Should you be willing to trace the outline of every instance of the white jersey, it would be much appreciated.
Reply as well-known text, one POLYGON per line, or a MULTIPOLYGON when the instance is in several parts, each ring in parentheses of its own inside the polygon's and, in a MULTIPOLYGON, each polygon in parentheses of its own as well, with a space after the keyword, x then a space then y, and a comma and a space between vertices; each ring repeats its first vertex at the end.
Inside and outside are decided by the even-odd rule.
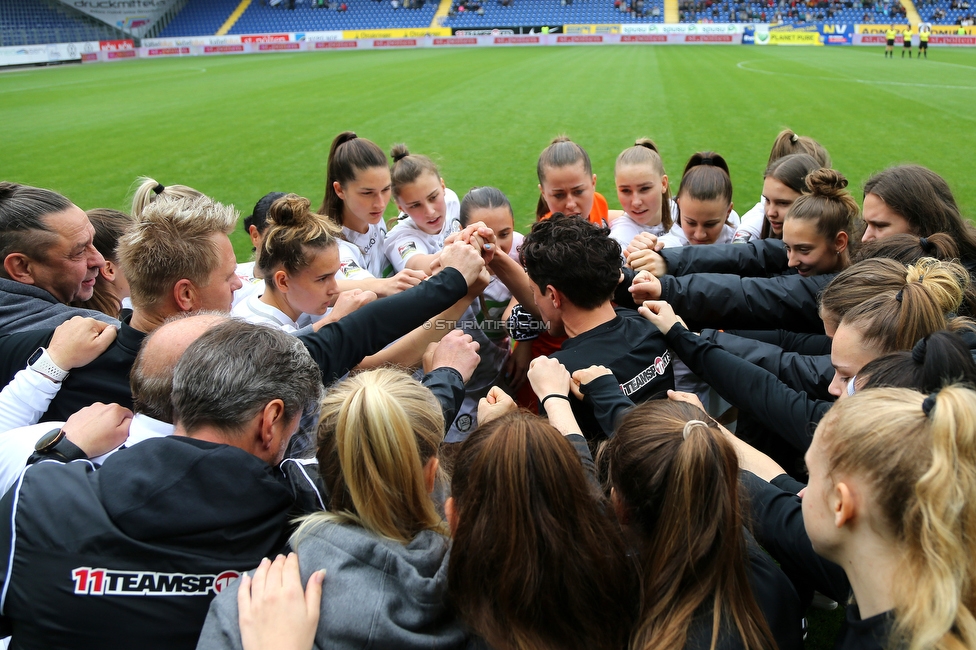
POLYGON ((387 234, 385 223, 381 222, 374 224, 370 224, 366 233, 360 233, 343 226, 339 248, 340 258, 340 279, 355 280, 373 277, 382 278, 390 274, 390 265, 384 250, 385 239, 387 234))
POLYGON ((255 261, 238 264, 235 271, 242 283, 242 287, 234 292, 232 306, 237 305, 252 295, 261 295, 264 290, 264 280, 255 277, 254 273, 255 261))
MULTIPOLYGON (((660 238, 666 248, 671 248, 689 245, 689 241, 680 225, 676 222, 668 233, 660 238)), ((731 243, 734 237, 736 231, 740 225, 740 219, 738 214, 733 210, 730 215, 719 236, 713 244, 722 244, 731 243)))
POLYGON ((233 307, 230 316, 249 322, 278 328, 288 333, 292 333, 300 329, 300 325, 283 312, 276 308, 261 301, 259 296, 255 294, 233 307))
POLYGON ((429 234, 420 229, 412 218, 402 213, 397 224, 389 233, 386 238, 385 253, 396 272, 402 271, 406 267, 407 260, 417 254, 434 254, 442 250, 446 237, 461 230, 459 218, 460 202, 457 195, 452 190, 445 188, 446 215, 441 231, 435 234, 429 234))
POLYGON ((761 197, 761 200, 741 218, 741 222, 734 236, 748 236, 749 239, 759 240, 765 219, 765 199, 761 197))
MULTIPOLYGON (((665 235, 667 231, 664 229, 663 224, 652 226, 641 225, 633 220, 628 213, 624 213, 612 222, 610 226, 610 236, 620 244, 622 251, 626 249, 637 235, 643 233, 649 233, 659 237, 665 235)), ((671 215, 677 215, 677 207, 673 200, 671 202, 671 215)))

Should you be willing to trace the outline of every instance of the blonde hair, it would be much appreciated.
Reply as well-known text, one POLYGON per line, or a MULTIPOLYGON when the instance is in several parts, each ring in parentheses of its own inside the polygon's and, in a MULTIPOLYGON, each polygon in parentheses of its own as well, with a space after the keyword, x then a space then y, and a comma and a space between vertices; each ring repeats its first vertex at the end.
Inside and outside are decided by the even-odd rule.
POLYGON ((322 399, 318 436, 318 459, 322 478, 330 494, 329 511, 311 515, 303 520, 293 539, 297 540, 326 521, 356 524, 376 534, 406 544, 424 529, 446 534, 447 530, 430 497, 424 477, 424 465, 435 456, 444 435, 444 418, 440 405, 430 391, 403 371, 381 368, 354 375, 342 382, 322 399))
POLYGON ((234 228, 238 214, 232 205, 225 206, 206 197, 151 202, 119 241, 118 250, 119 263, 129 284, 133 305, 140 309, 157 307, 179 279, 188 279, 198 286, 206 286, 210 275, 221 263, 220 252, 212 236, 216 234, 229 234, 234 228))
MULTIPOLYGON (((336 246, 341 229, 328 218, 310 211, 310 200, 293 194, 287 194, 274 201, 267 212, 267 227, 256 253, 256 267, 263 277, 271 279, 275 271, 280 268, 293 276, 311 263, 310 249, 317 251, 336 246)), ((275 283, 270 281, 265 285, 271 290, 277 290, 275 283)))
POLYGON ((895 622, 889 647, 903 647, 909 650, 972 648, 976 643, 976 572, 973 560, 976 555, 976 502, 971 498, 976 491, 976 391, 953 385, 928 398, 908 389, 894 388, 869 389, 836 403, 817 427, 827 461, 828 475, 848 472, 865 477, 872 486, 873 501, 879 506, 884 521, 904 548, 900 567, 894 573, 891 593, 895 601, 895 622))
MULTIPOLYGON (((855 327, 861 334, 865 344, 872 345, 881 353, 911 349, 917 341, 925 336, 948 326, 947 315, 958 310, 969 282, 969 275, 965 268, 954 262, 945 262, 929 258, 922 258, 915 264, 907 267, 904 283, 897 291, 889 290, 868 299, 847 311, 841 320, 841 324, 855 327)), ((953 328, 966 326, 969 322, 964 319, 954 319, 953 328)))
POLYGON ((132 204, 131 213, 134 218, 138 218, 148 205, 160 199, 174 200, 183 199, 193 199, 206 196, 194 189, 184 185, 178 185, 165 186, 154 179, 146 176, 141 176, 135 181, 139 184, 134 193, 132 204))

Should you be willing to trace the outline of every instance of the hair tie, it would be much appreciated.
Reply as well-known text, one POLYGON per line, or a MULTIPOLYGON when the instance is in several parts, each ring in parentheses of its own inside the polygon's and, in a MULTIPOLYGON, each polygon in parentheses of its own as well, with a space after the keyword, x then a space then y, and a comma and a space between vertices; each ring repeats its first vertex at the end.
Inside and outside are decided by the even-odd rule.
POLYGON ((714 166, 713 158, 711 157, 703 157, 700 162, 699 164, 702 165, 714 166))
POLYGON ((682 431, 683 439, 687 440, 688 436, 694 425, 701 425, 707 428, 708 424, 703 421, 699 420, 691 420, 686 422, 684 426, 682 431))
POLYGON ((798 134, 793 133, 790 139, 791 143, 796 144, 799 138, 798 134))
POLYGON ((925 399, 922 404, 922 409, 924 413, 927 417, 931 417, 931 413, 935 406, 937 401, 938 391, 932 393, 927 397, 925 399))
POLYGON ((897 302, 901 303, 903 300, 903 290, 899 290, 896 295, 895 298, 897 302))
POLYGON ((931 242, 925 237, 921 237, 919 240, 919 244, 923 251, 924 252, 931 252, 935 249, 935 245, 931 242))
POLYGON ((157 185, 153 188, 153 192, 157 195, 158 195, 162 194, 165 190, 166 189, 164 185, 157 183, 157 185))
POLYGON ((926 358, 927 344, 927 337, 918 340, 912 350, 912 360, 917 364, 923 364, 926 358))

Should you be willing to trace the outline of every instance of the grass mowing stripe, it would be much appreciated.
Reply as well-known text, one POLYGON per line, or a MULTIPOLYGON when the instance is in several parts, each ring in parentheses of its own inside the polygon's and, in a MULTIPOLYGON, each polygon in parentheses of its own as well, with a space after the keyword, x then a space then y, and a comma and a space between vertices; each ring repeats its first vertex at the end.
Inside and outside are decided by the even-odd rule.
MULTIPOLYGON (((268 54, 150 60, 32 70, 0 75, 0 123, 5 124, 0 178, 58 189, 83 207, 123 207, 135 177, 146 173, 165 183, 189 184, 248 213, 255 200, 272 189, 307 195, 316 207, 321 200, 328 147, 335 134, 349 128, 387 149, 397 141, 436 159, 448 186, 462 195, 473 185, 495 184, 509 194, 522 230, 530 223, 537 197, 536 158, 552 137, 564 132, 586 148, 592 159, 600 190, 616 208, 612 166, 618 153, 640 136, 652 137, 658 145, 675 188, 686 160, 693 151, 710 149, 721 153, 731 165, 737 211, 744 212, 759 198, 762 173, 773 137, 785 126, 822 141, 860 199, 859 186, 871 173, 897 163, 918 162, 947 177, 967 217, 976 215, 976 179, 970 172, 974 139, 972 103, 976 86, 976 49, 933 47, 928 60, 884 60, 881 47, 839 48, 708 46, 704 47, 625 46, 514 48, 268 54)), ((242 233, 234 241, 241 258, 250 252, 242 233)))

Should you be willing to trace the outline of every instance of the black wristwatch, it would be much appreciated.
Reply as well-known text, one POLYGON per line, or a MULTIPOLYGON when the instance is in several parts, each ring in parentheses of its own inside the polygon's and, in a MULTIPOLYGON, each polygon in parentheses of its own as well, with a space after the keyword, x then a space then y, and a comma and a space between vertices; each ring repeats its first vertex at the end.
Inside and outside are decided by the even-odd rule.
POLYGON ((44 459, 52 459, 64 462, 88 458, 83 450, 66 438, 66 431, 62 428, 56 428, 42 436, 35 445, 35 451, 28 460, 28 465, 44 459))

